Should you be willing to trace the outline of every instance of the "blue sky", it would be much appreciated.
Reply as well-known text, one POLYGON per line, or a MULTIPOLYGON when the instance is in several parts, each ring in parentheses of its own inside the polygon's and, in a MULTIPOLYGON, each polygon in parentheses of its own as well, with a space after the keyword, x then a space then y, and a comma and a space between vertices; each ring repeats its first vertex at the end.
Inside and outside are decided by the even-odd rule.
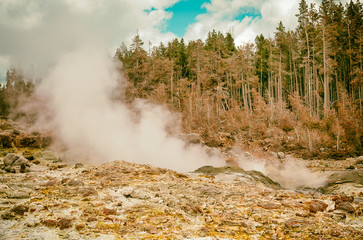
POLYGON ((201 0, 183 0, 165 10, 174 13, 171 19, 167 21, 167 26, 165 30, 167 32, 172 32, 179 37, 183 37, 186 31, 187 26, 192 23, 196 22, 196 17, 201 14, 205 14, 207 12, 203 4, 211 1, 201 0))
MULTIPOLYGON (((181 0, 175 4, 171 7, 165 10, 173 14, 171 19, 168 20, 165 32, 171 32, 175 34, 179 37, 184 37, 188 26, 196 22, 197 21, 196 16, 203 14, 207 14, 207 10, 205 6, 206 3, 211 3, 211 0, 181 0)), ((248 6, 246 7, 240 7, 237 13, 229 16, 224 17, 230 20, 236 20, 241 21, 247 16, 253 19, 257 17, 261 17, 261 11, 253 7, 248 6)))

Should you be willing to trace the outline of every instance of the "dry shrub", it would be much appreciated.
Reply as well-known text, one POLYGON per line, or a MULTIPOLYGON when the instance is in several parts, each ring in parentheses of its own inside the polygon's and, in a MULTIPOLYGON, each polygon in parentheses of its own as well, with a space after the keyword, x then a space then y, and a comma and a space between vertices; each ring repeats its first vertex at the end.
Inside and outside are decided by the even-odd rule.
POLYGON ((269 127, 270 123, 271 110, 269 106, 266 104, 264 100, 255 89, 252 89, 251 92, 253 104, 253 115, 251 123, 252 135, 252 137, 257 138, 255 139, 261 138, 263 139, 267 137, 267 131, 269 127))
POLYGON ((297 93, 295 92, 293 95, 289 96, 289 100, 293 111, 296 116, 298 121, 304 126, 308 128, 319 128, 319 117, 317 116, 312 116, 310 111, 308 107, 303 103, 303 101, 297 93))
POLYGON ((167 93, 166 86, 164 84, 160 84, 153 90, 150 96, 151 100, 159 104, 165 104, 167 99, 168 99, 168 95, 167 93))
POLYGON ((275 112, 277 112, 276 116, 275 114, 275 118, 276 126, 278 127, 286 132, 292 131, 297 124, 296 117, 296 115, 291 111, 287 108, 285 103, 282 103, 281 106, 279 105, 276 106, 275 112))
POLYGON ((270 146, 270 150, 277 151, 282 151, 286 150, 286 145, 288 137, 285 131, 282 129, 276 126, 272 126, 268 129, 267 134, 268 134, 267 138, 270 146))
POLYGON ((193 90, 193 86, 182 79, 178 84, 179 89, 175 89, 174 100, 171 100, 169 89, 163 83, 155 88, 150 96, 153 101, 160 103, 166 103, 171 110, 180 111, 183 118, 183 130, 188 133, 192 132, 199 133, 207 145, 214 147, 230 147, 237 145, 247 149, 268 149, 272 151, 280 151, 291 152, 305 158, 318 157, 322 158, 331 157, 337 158, 349 155, 361 154, 362 148, 361 142, 363 125, 361 112, 349 100, 344 91, 340 96, 340 100, 337 104, 337 111, 329 109, 328 116, 321 118, 313 115, 310 110, 296 93, 289 97, 291 108, 286 107, 286 103, 268 104, 255 89, 251 89, 252 109, 246 108, 238 101, 232 98, 228 98, 228 109, 222 105, 224 99, 218 99, 212 91, 200 92, 193 90))
POLYGON ((347 96, 346 90, 342 90, 340 93, 340 101, 337 102, 337 108, 338 114, 337 123, 332 130, 335 134, 335 136, 341 138, 342 143, 346 142, 348 147, 347 151, 352 155, 362 155, 363 149, 362 144, 363 146, 363 115, 360 110, 358 105, 353 103, 347 96))
POLYGON ((296 135, 296 146, 300 148, 300 150, 296 149, 302 156, 307 157, 318 157, 323 155, 325 151, 322 151, 319 149, 329 146, 330 138, 328 134, 324 133, 317 129, 310 129, 299 127, 295 127, 294 131, 296 135))

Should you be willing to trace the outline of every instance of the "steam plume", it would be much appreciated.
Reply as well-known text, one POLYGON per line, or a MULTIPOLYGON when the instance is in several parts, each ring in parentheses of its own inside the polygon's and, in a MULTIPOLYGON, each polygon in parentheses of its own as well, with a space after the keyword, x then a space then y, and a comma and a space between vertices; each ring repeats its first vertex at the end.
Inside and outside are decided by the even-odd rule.
POLYGON ((282 162, 278 160, 270 160, 260 159, 253 156, 244 152, 237 148, 234 148, 231 153, 238 161, 239 166, 246 170, 255 170, 259 171, 268 176, 273 180, 277 182, 282 186, 286 188, 293 189, 306 187, 310 187, 315 188, 323 186, 327 180, 326 177, 321 174, 312 172, 306 167, 305 163, 301 160, 291 158, 287 158, 282 162))
POLYGON ((52 117, 49 126, 57 130, 57 134, 72 151, 78 153, 87 153, 87 158, 99 163, 115 160, 125 160, 140 163, 146 163, 156 166, 164 167, 180 171, 188 171, 193 170, 203 165, 220 165, 224 163, 218 154, 207 154, 200 146, 192 145, 188 146, 181 140, 168 134, 166 128, 176 122, 175 116, 160 106, 153 105, 141 100, 136 101, 131 108, 122 103, 112 101, 112 94, 117 85, 119 77, 111 60, 103 51, 91 46, 63 55, 47 77, 42 82, 38 90, 38 94, 47 100, 52 117))

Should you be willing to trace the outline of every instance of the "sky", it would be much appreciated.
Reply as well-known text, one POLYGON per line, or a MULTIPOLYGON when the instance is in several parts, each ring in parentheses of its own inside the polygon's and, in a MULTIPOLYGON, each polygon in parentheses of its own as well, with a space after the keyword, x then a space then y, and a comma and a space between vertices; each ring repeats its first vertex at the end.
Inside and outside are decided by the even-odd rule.
MULTIPOLYGON (((112 54, 122 42, 129 44, 134 35, 138 33, 145 43, 144 48, 155 46, 173 39, 183 37, 186 41, 198 39, 205 39, 209 31, 214 29, 223 33, 230 32, 235 39, 236 45, 253 42, 256 36, 261 33, 268 37, 273 37, 278 22, 282 21, 288 29, 296 28, 297 22, 295 15, 298 11, 299 0, 107 0, 103 1, 91 0, 0 0, 0 81, 3 81, 9 66, 20 66, 27 69, 31 72, 43 72, 56 61, 60 54, 78 48, 86 43, 104 45, 112 54)), ((315 3, 319 4, 320 0, 307 0, 308 3, 315 3)), ((344 5, 349 0, 341 0, 344 5)))

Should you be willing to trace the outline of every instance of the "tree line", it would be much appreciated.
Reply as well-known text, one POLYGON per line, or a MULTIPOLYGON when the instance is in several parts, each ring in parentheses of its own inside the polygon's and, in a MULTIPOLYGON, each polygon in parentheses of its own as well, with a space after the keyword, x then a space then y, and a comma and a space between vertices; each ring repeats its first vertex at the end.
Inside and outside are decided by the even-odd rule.
MULTIPOLYGON (((308 5, 305 0, 300 0, 297 17, 298 25, 295 30, 287 30, 281 21, 278 25, 272 38, 267 38, 262 34, 257 36, 254 43, 236 46, 232 34, 210 31, 205 41, 198 39, 187 43, 181 38, 154 47, 150 42, 145 44, 137 33, 129 47, 123 43, 117 50, 114 59, 122 63, 120 70, 129 83, 126 93, 128 99, 143 98, 167 105, 169 109, 181 113, 184 131, 200 133, 207 145, 227 148, 237 144, 245 148, 263 147, 275 151, 288 151, 304 157, 332 157, 336 158, 362 154, 363 130, 363 73, 362 44, 363 8, 360 1, 351 1, 344 6, 332 0, 323 0, 319 7, 313 4, 308 5)), ((14 96, 15 90, 28 93, 34 86, 18 82, 15 68, 8 71, 7 84, 0 91, 0 103, 2 114, 18 103, 2 96, 14 96)))
POLYGON ((166 45, 152 46, 144 43, 137 34, 128 48, 124 43, 117 50, 115 57, 123 63, 122 71, 131 83, 130 91, 134 96, 148 98, 168 104, 170 108, 183 113, 185 131, 198 131, 207 139, 211 139, 221 145, 228 145, 229 140, 235 143, 240 137, 245 145, 251 145, 251 141, 274 148, 301 149, 312 155, 327 155, 336 157, 348 154, 362 154, 363 71, 362 46, 363 41, 362 30, 363 13, 360 1, 351 1, 344 6, 332 0, 323 0, 319 7, 313 4, 308 5, 305 0, 300 0, 297 17, 298 25, 295 30, 287 30, 281 21, 278 25, 273 38, 267 38, 261 34, 257 36, 254 43, 236 47, 232 34, 210 31, 205 41, 199 39, 185 43, 183 39, 175 39, 166 45), (226 139, 223 135, 232 136, 226 139))

